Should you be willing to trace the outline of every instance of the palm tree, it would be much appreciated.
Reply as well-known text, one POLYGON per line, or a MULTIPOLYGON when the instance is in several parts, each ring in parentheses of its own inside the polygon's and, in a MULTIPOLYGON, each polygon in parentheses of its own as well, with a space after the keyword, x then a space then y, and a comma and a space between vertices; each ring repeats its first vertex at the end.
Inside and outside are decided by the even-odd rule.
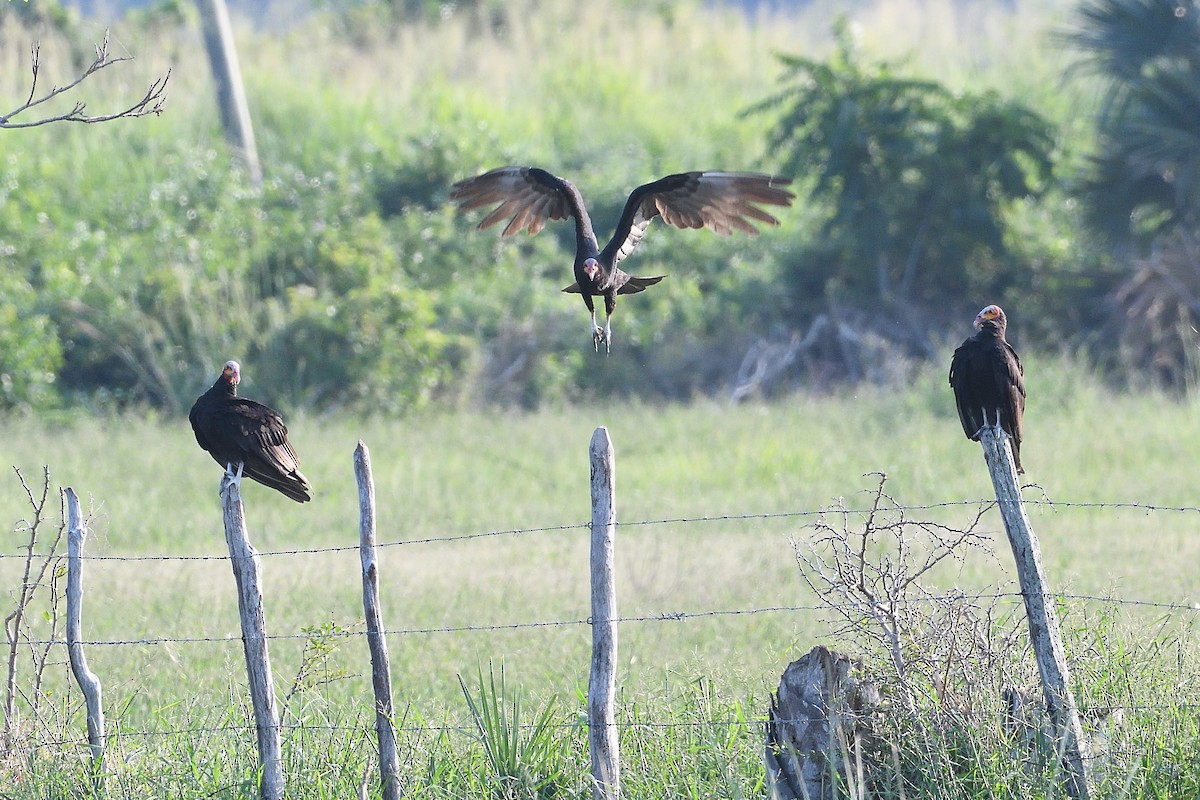
POLYGON ((1170 385, 1188 385, 1196 377, 1200 319, 1200 3, 1195 0, 1087 0, 1079 7, 1079 25, 1063 37, 1085 55, 1080 66, 1105 81, 1105 96, 1098 122, 1098 147, 1080 191, 1092 227, 1116 246, 1116 254, 1130 265, 1127 276, 1113 296, 1121 326, 1118 340, 1121 357, 1137 376, 1170 385))
POLYGON ((1096 230, 1119 243, 1139 242, 1144 245, 1161 236, 1181 229, 1190 233, 1200 228, 1200 4, 1194 0, 1087 0, 1078 8, 1079 24, 1063 37, 1085 55, 1080 66, 1105 80, 1106 92, 1099 121, 1099 148, 1081 192, 1096 230))

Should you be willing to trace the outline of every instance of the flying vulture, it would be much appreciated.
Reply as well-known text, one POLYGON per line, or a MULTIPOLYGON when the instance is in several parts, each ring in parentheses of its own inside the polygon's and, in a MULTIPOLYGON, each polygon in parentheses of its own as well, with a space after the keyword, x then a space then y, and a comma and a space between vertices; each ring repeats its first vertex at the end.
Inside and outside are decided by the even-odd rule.
POLYGON ((602 340, 609 352, 612 338, 611 323, 617 295, 639 293, 666 276, 634 277, 617 268, 617 264, 632 252, 655 216, 678 228, 708 228, 723 236, 737 230, 756 235, 752 220, 777 226, 778 221, 757 205, 789 206, 794 195, 783 187, 791 180, 761 174, 712 171, 697 171, 671 175, 638 187, 631 192, 611 239, 601 250, 581 194, 572 183, 537 167, 507 166, 455 183, 449 196, 465 211, 499 203, 478 225, 479 230, 511 217, 501 234, 506 237, 525 229, 532 235, 540 231, 548 220, 574 219, 576 235, 575 283, 561 291, 580 294, 591 315, 591 332, 595 350, 602 340), (598 325, 592 297, 604 297, 607 324, 602 330, 598 325))
POLYGON ((949 373, 949 381, 955 396, 958 413, 966 436, 977 441, 984 425, 998 425, 1010 436, 1017 472, 1023 473, 1020 457, 1020 450, 1026 392, 1023 380, 1023 369, 1017 353, 1005 338, 1007 319, 1002 309, 996 305, 988 305, 979 312, 974 321, 976 333, 964 341, 954 352, 949 373))
POLYGON ((243 475, 272 488, 298 502, 310 501, 310 485, 298 469, 298 458, 287 438, 287 429, 280 415, 272 409, 255 401, 237 397, 237 387, 240 381, 240 364, 232 360, 226 362, 215 383, 197 399, 188 415, 197 441, 226 470, 229 477, 239 484, 243 475))

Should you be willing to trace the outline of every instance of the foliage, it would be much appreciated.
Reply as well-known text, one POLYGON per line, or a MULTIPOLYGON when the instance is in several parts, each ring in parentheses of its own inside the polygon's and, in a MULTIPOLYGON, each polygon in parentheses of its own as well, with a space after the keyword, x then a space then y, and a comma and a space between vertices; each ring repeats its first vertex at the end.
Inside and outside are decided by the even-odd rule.
POLYGON ((751 110, 782 110, 770 133, 769 147, 784 153, 784 172, 811 177, 810 197, 831 210, 822 230, 823 241, 791 274, 796 307, 833 295, 856 303, 917 304, 932 308, 961 297, 993 295, 1006 289, 1004 211, 1011 201, 1042 194, 1052 175, 1055 132, 1048 122, 1030 109, 996 94, 953 93, 940 83, 903 77, 897 64, 862 65, 844 20, 835 28, 836 50, 826 62, 799 56, 783 56, 786 87, 751 110))
MULTIPOLYGON (((0 180, 0 320, 19 320, 21 335, 0 326, 0 411, 73 405, 93 409, 155 408, 179 416, 228 357, 244 363, 247 393, 283 408, 399 414, 436 404, 518 406, 644 398, 684 399, 724 392, 750 349, 763 339, 787 339, 826 312, 859 334, 878 319, 879 298, 908 299, 913 309, 890 308, 885 326, 904 317, 906 357, 936 358, 955 305, 977 310, 983 295, 1020 302, 1023 342, 1089 336, 1097 322, 1082 310, 1109 286, 1045 169, 1041 120, 995 93, 956 95, 939 83, 901 75, 898 63, 874 67, 844 46, 827 60, 805 56, 786 64, 805 65, 863 101, 894 104, 894 119, 878 108, 855 123, 882 136, 882 155, 855 174, 853 141, 803 162, 791 151, 770 152, 764 116, 736 114, 766 94, 779 45, 820 53, 827 12, 805 8, 767 23, 710 3, 664 4, 425 3, 397 1, 318 5, 311 15, 284 31, 239 30, 242 64, 266 181, 257 191, 221 146, 204 70, 173 72, 171 102, 162 118, 85 130, 9 132, 0 180), (610 225, 631 188, 655 176, 690 168, 759 169, 790 174, 813 193, 761 236, 724 239, 705 232, 655 231, 641 244, 629 267, 671 276, 653 291, 625 300, 613 358, 599 358, 589 349, 582 303, 558 291, 569 281, 571 226, 558 222, 536 237, 502 241, 446 207, 445 192, 452 181, 504 163, 538 163, 577 182, 601 230, 610 225)), ((204 61, 188 8, 172 4, 122 19, 119 41, 139 54, 126 76, 140 84, 176 63, 204 61)), ((70 75, 69 54, 84 38, 77 28, 23 28, 17 14, 3 33, 23 53, 31 37, 44 37, 47 76, 70 75)), ((836 374, 818 364, 792 376, 788 386, 831 383, 836 374)), ((10 75, 2 93, 20 98, 27 87, 10 75)), ((981 43, 1003 39, 981 29, 981 43)))
POLYGON ((509 690, 502 664, 498 685, 493 665, 489 664, 489 673, 485 681, 481 665, 478 669, 477 694, 472 694, 459 675, 459 682, 490 772, 491 794, 499 800, 546 800, 565 794, 566 773, 563 763, 561 747, 555 736, 557 723, 554 698, 550 699, 540 713, 536 714, 532 722, 526 722, 522 714, 523 701, 519 688, 515 693, 509 690))
POLYGON ((1200 229, 1200 81, 1200 3, 1174 0, 1087 0, 1078 7, 1076 27, 1062 37, 1082 53, 1085 66, 1106 81, 1106 98, 1103 112, 1097 121, 1101 139, 1090 174, 1080 190, 1091 211, 1090 220, 1097 231, 1117 241, 1138 240, 1181 229, 1191 234, 1200 229))
POLYGON ((1092 72, 1104 82, 1104 105, 1096 121, 1098 146, 1076 191, 1086 207, 1085 221, 1101 240, 1111 244, 1125 275, 1110 297, 1117 313, 1111 327, 1120 348, 1116 355, 1134 381, 1181 387, 1194 386, 1197 366, 1195 324, 1200 308, 1195 289, 1200 272, 1196 243, 1200 223, 1200 3, 1171 0, 1089 0, 1079 6, 1075 27, 1061 36, 1083 55, 1078 69, 1092 72))
POLYGON ((57 398, 52 387, 63 361, 62 345, 52 318, 38 307, 36 290, 15 271, 0 273, 0 409, 43 408, 55 406, 57 398))

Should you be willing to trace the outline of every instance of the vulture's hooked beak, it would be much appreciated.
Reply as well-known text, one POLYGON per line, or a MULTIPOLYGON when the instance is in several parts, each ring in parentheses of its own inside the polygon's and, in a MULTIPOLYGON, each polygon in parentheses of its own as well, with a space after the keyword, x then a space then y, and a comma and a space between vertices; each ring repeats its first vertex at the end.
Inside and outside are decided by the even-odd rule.
POLYGON ((975 330, 979 330, 985 322, 994 321, 1000 317, 1000 311, 998 307, 994 305, 989 305, 979 312, 974 321, 973 326, 975 330))

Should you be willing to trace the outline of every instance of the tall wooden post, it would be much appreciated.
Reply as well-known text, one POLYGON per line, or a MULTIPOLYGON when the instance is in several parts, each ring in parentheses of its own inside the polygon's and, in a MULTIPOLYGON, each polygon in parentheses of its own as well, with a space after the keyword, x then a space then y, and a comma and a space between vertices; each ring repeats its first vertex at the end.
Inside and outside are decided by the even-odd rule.
POLYGON ((82 643, 82 613, 83 593, 82 554, 87 532, 83 522, 78 499, 72 488, 66 488, 68 519, 68 559, 66 601, 67 609, 66 638, 71 670, 85 697, 87 734, 92 757, 93 793, 102 795, 104 786, 103 764, 105 745, 105 721, 102 703, 102 688, 100 680, 88 667, 82 643))
POLYGON ((372 680, 375 702, 375 717, 383 800, 398 800, 400 793, 399 765, 396 738, 393 723, 394 716, 389 656, 379 596, 379 581, 376 549, 375 496, 369 451, 363 442, 359 441, 354 454, 354 465, 359 494, 360 516, 360 556, 363 580, 363 601, 372 669, 372 680))
POLYGON ((257 732, 257 741, 262 773, 260 784, 260 800, 283 800, 284 794, 281 749, 281 734, 266 636, 259 556, 249 542, 238 485, 226 475, 222 483, 223 512, 227 543, 238 593, 238 603, 244 653, 257 732))
POLYGON ((1062 764, 1068 780, 1067 791, 1075 800, 1088 800, 1090 794, 1086 748, 1078 713, 1070 687, 1070 676, 1055 611, 1047 602, 1048 590, 1041 561, 1040 546, 1029 522, 1022 500, 1008 435, 998 426, 983 427, 980 439, 1010 544, 1015 558, 1019 582, 1026 609, 1032 645, 1042 681, 1045 704, 1052 724, 1061 739, 1062 764))
POLYGON ((597 800, 618 800, 620 793, 619 745, 615 718, 615 677, 617 658, 617 612, 615 588, 615 539, 616 515, 614 451, 606 428, 600 427, 594 432, 590 445, 592 518, 591 525, 591 619, 593 646, 588 695, 589 745, 594 783, 592 796, 597 800))
POLYGON ((256 188, 262 185, 262 172, 259 160, 227 8, 223 0, 197 0, 201 18, 205 45, 213 72, 223 131, 227 141, 244 161, 252 183, 256 188))

